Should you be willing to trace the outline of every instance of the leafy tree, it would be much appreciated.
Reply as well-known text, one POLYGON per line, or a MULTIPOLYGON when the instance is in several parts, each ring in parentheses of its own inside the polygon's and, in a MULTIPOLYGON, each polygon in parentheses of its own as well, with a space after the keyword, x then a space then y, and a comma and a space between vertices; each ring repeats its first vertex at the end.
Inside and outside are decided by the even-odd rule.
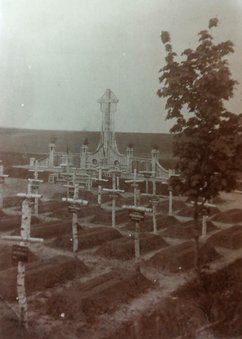
POLYGON ((198 273, 200 274, 199 257, 199 240, 198 221, 200 212, 204 209, 204 204, 209 200, 217 196, 220 191, 230 191, 235 188, 237 172, 240 166, 242 125, 242 117, 227 110, 224 103, 232 97, 234 88, 237 83, 232 77, 226 57, 233 52, 233 43, 229 41, 215 43, 211 32, 212 27, 217 27, 218 21, 215 17, 209 21, 209 30, 203 30, 198 33, 199 39, 196 49, 185 49, 179 58, 173 50, 168 32, 161 32, 161 39, 166 51, 166 64, 160 71, 159 79, 162 86, 157 92, 158 96, 166 99, 167 119, 175 119, 176 121, 170 131, 175 134, 174 143, 174 155, 178 157, 177 170, 179 171, 181 180, 180 191, 194 201, 194 236, 196 248, 195 257, 195 262, 198 273))

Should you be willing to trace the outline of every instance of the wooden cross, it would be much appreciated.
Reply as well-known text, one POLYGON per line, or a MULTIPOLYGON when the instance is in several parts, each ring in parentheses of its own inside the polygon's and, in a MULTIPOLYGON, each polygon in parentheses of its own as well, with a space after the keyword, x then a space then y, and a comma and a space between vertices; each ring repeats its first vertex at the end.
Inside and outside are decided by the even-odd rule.
POLYGON ((143 182, 145 181, 142 179, 137 179, 137 170, 135 167, 134 172, 133 179, 131 180, 125 180, 126 183, 131 183, 131 186, 134 187, 134 205, 137 206, 137 205, 138 192, 137 191, 138 183, 143 182))
MULTIPOLYGON (((28 171, 33 172, 34 172, 34 179, 30 178, 28 180, 28 193, 31 194, 39 194, 39 184, 43 182, 43 180, 39 180, 38 178, 38 174, 39 172, 43 172, 43 170, 38 170, 38 162, 39 161, 35 160, 34 169, 31 169, 28 171)), ((34 215, 37 216, 38 216, 39 208, 39 198, 36 197, 34 200, 34 215)))
MULTIPOLYGON (((146 192, 144 193, 148 194, 149 193, 148 191, 149 185, 148 185, 149 183, 149 179, 156 173, 152 171, 140 171, 139 173, 144 175, 146 186, 146 192)), ((154 190, 154 185, 153 187, 153 192, 154 190)))
POLYGON ((36 198, 40 198, 42 196, 38 194, 20 193, 17 195, 25 198, 22 203, 22 212, 21 223, 20 236, 2 236, 2 239, 11 241, 15 241, 19 242, 19 246, 17 246, 17 252, 13 253, 18 264, 17 271, 17 296, 20 312, 20 324, 27 328, 28 324, 27 301, 25 289, 25 262, 27 262, 28 245, 32 242, 37 242, 42 243, 44 239, 31 237, 31 203, 30 199, 36 198), (26 256, 24 254, 25 252, 26 256))
POLYGON ((79 198, 79 192, 80 186, 77 184, 72 185, 74 186, 69 185, 69 187, 73 187, 74 189, 74 191, 73 198, 68 197, 66 198, 62 198, 62 201, 70 203, 70 207, 69 210, 72 214, 72 234, 73 248, 73 252, 76 257, 77 257, 78 247, 78 231, 77 227, 78 223, 78 216, 77 214, 80 209, 80 206, 86 206, 88 203, 88 201, 80 199, 79 198))
POLYGON ((110 171, 112 174, 112 189, 104 188, 103 187, 103 191, 109 192, 111 193, 110 195, 112 198, 112 227, 115 228, 116 226, 116 200, 118 196, 118 193, 122 193, 125 191, 116 188, 116 172, 114 171, 110 171))
POLYGON ((153 227, 153 233, 156 234, 157 234, 157 228, 156 211, 156 207, 160 201, 160 197, 159 195, 147 194, 142 194, 143 196, 147 196, 151 198, 149 200, 152 205, 152 211, 153 227))
POLYGON ((138 269, 139 268, 140 250, 140 222, 144 220, 145 212, 150 212, 153 210, 152 209, 141 206, 131 205, 123 205, 122 208, 130 210, 129 211, 129 216, 131 220, 135 222, 135 240, 134 244, 135 250, 135 260, 138 265, 138 269))
POLYGON ((95 182, 98 184, 98 205, 102 206, 101 205, 102 197, 102 187, 103 183, 108 182, 108 179, 106 179, 102 178, 102 170, 105 168, 100 167, 98 169, 97 167, 98 173, 98 179, 96 178, 94 178, 95 182))

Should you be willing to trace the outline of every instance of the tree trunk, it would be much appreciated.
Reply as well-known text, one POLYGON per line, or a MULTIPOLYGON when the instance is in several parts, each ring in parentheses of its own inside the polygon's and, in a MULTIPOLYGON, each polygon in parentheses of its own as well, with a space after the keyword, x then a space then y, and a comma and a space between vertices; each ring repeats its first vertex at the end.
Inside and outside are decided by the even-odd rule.
POLYGON ((198 206, 197 199, 195 200, 194 209, 194 247, 195 251, 194 256, 194 264, 197 275, 198 280, 199 282, 201 277, 200 258, 199 239, 199 232, 198 213, 198 206))

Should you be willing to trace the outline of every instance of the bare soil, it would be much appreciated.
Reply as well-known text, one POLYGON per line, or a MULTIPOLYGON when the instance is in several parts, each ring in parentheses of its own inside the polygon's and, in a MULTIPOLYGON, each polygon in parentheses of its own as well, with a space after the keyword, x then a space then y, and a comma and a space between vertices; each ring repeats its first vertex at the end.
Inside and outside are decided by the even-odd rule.
POLYGON ((208 239, 208 243, 214 246, 224 247, 226 248, 235 249, 242 248, 242 226, 240 225, 235 225, 233 226, 219 231, 214 234, 208 239))
MULTIPOLYGON (((202 285, 194 279, 194 241, 185 241, 176 234, 165 237, 166 241, 159 235, 154 235, 152 217, 147 217, 141 229, 141 250, 140 271, 135 270, 134 252, 133 223, 123 226, 127 219, 121 219, 119 230, 104 226, 111 225, 110 205, 104 203, 102 209, 92 203, 86 208, 81 210, 83 219, 79 228, 79 247, 78 260, 74 258, 72 252, 71 215, 59 200, 43 203, 44 211, 59 219, 46 223, 43 215, 32 226, 31 235, 45 238, 45 245, 31 245, 33 260, 26 265, 26 291, 28 298, 29 320, 29 330, 26 331, 17 324, 15 312, 19 312, 16 300, 16 267, 11 264, 11 246, 0 241, 0 288, 4 298, 4 303, 0 303, 0 337, 14 339, 20 338, 53 339, 96 339, 129 338, 133 339, 210 338, 240 338, 242 334, 241 323, 241 262, 242 250, 237 245, 240 241, 240 226, 222 236, 215 242, 215 235, 222 234, 216 227, 228 228, 234 224, 209 223, 208 231, 215 232, 206 243, 201 243, 201 264, 203 268, 202 285), (105 216, 99 225, 93 224, 90 220, 96 213, 105 216), (232 246, 221 247, 227 240, 231 239, 232 246), (10 304, 10 308, 5 305, 8 300, 10 304), (176 293, 178 287, 183 288, 176 293), (236 258, 241 258, 235 263, 236 258)), ((164 215, 157 215, 159 234, 164 234, 165 229, 184 227, 188 230, 194 222, 181 223, 188 218, 175 215, 171 217, 164 215)), ((242 204, 242 196, 239 202, 234 194, 223 196, 219 207, 223 212, 237 208, 242 204)), ((59 191, 57 185, 46 184, 44 188, 50 198, 59 191)), ((8 232, 19 233, 19 221, 17 227, 13 222, 12 226, 8 226, 5 230, 0 227, 1 234, 8 232)), ((187 207, 177 197, 177 205, 173 205, 175 212, 187 207)), ((167 209, 167 200, 159 207, 167 209)))
MULTIPOLYGON (((134 236, 125 237, 104 243, 100 248, 96 250, 95 254, 103 256, 109 258, 113 258, 121 260, 128 260, 133 259, 135 255, 134 246, 134 236)), ((161 236, 149 234, 142 233, 140 237, 140 249, 141 255, 146 253, 152 251, 168 246, 168 245, 161 236)))
MULTIPOLYGON (((118 230, 112 228, 104 227, 96 227, 92 228, 89 228, 82 230, 79 231, 78 236, 79 250, 90 248, 100 245, 105 242, 122 237, 122 236, 118 230)), ((59 248, 67 250, 72 250, 72 238, 71 231, 69 235, 61 234, 56 236, 54 240, 48 243, 48 245, 52 247, 59 248)))
MULTIPOLYGON (((153 256, 145 262, 145 264, 154 268, 159 271, 178 272, 182 272, 194 268, 194 241, 187 241, 180 244, 168 247, 160 251, 153 256)), ((220 256, 218 252, 210 245, 205 243, 200 243, 200 265, 204 265, 210 262, 219 258, 220 256)))

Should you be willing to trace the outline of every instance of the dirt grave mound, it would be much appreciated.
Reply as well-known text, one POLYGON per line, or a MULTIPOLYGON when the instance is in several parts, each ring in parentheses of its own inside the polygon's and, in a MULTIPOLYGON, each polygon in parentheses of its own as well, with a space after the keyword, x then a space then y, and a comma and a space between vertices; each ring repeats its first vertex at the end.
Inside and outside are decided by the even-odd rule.
POLYGON ((5 216, 1 218, 0 219, 0 232, 5 232, 13 230, 19 230, 19 234, 20 233, 21 217, 22 216, 5 216))
POLYGON ((201 283, 194 281, 189 282, 174 293, 175 297, 179 298, 178 302, 182 305, 184 301, 188 300, 192 303, 198 305, 206 317, 210 332, 214 335, 215 338, 241 338, 242 334, 242 324, 241 320, 242 314, 242 307, 241 300, 242 294, 241 290, 242 272, 242 259, 237 259, 236 261, 224 268, 216 272, 209 274, 203 273, 201 279, 201 283))
POLYGON ((34 227, 31 228, 31 236, 46 239, 59 236, 63 234, 70 233, 72 232, 72 223, 71 219, 68 219, 64 220, 56 221, 45 223, 39 224, 34 227))
MULTIPOLYGON (((12 260, 12 245, 6 244, 0 244, 0 271, 2 271, 10 268, 17 265, 18 264, 13 263, 12 260)), ((28 262, 31 263, 38 260, 38 258, 29 248, 28 257, 28 262)), ((1 291, 0 293, 1 295, 1 291)))
MULTIPOLYGON (((172 203, 172 210, 175 211, 181 210, 187 207, 186 203, 182 201, 178 200, 173 200, 172 203)), ((159 211, 163 213, 167 214, 169 210, 169 201, 167 200, 160 202, 157 207, 157 211, 159 211)))
POLYGON ((97 213, 98 214, 105 213, 105 210, 101 207, 98 205, 88 205, 86 206, 81 208, 81 210, 79 212, 79 217, 82 218, 86 217, 93 216, 97 213))
POLYGON ((40 200, 39 205, 39 213, 54 213, 54 212, 65 208, 65 203, 61 201, 54 200, 44 201, 40 200))
MULTIPOLYGON (((178 216, 189 217, 193 218, 194 210, 193 206, 187 206, 181 210, 176 214, 180 215, 178 216)), ((220 210, 216 207, 208 207, 209 215, 214 215, 220 213, 220 210)))
POLYGON ((20 326, 18 317, 17 316, 13 310, 0 298, 0 330, 1 328, 0 337, 2 339, 27 339, 38 338, 38 336, 37 335, 33 333, 32 329, 26 329, 22 326, 20 326))
MULTIPOLYGON (((92 219, 91 222, 95 224, 110 225, 112 225, 112 212, 101 210, 103 211, 96 211, 95 215, 92 219)), ((129 218, 129 214, 128 210, 118 210, 120 211, 116 211, 116 224, 118 224, 126 222, 129 218)))
MULTIPOLYGON (((197 338, 196 333, 197 328, 207 325, 207 322, 201 309, 194 303, 183 300, 182 304, 177 301, 170 298, 162 299, 162 304, 156 305, 150 310, 148 312, 144 312, 138 319, 128 320, 119 326, 107 336, 100 336, 101 339, 125 338, 134 339, 138 338, 141 339, 172 339, 176 338, 193 339, 197 338)), ((202 338, 206 337, 199 337, 202 338)))
MULTIPOLYGON (((163 215, 158 215, 156 216, 157 226, 157 230, 163 229, 172 225, 180 225, 180 221, 173 216, 163 215)), ((140 231, 143 232, 153 232, 153 219, 151 216, 147 216, 146 218, 145 216, 144 222, 140 222, 140 231)), ((131 221, 127 223, 122 229, 127 230, 134 231, 135 229, 135 223, 131 221)))
MULTIPOLYGON (((74 260, 73 258, 68 258, 59 256, 48 260, 43 261, 39 260, 32 263, 28 263, 26 266, 26 273, 25 280, 26 292, 27 296, 31 294, 36 291, 39 291, 59 285, 65 283, 66 281, 74 279, 74 278, 87 272, 88 268, 84 264, 83 262, 74 260)), ((17 268, 15 267, 0 272, 1 290, 1 295, 8 300, 16 300, 16 280, 17 268)))
MULTIPOLYGON (((195 221, 191 220, 190 221, 183 223, 172 225, 166 229, 165 234, 167 236, 172 238, 185 239, 190 239, 194 238, 194 222, 195 221)), ((210 221, 208 221, 207 224, 207 233, 208 233, 217 229, 217 227, 210 221)), ((202 232, 202 223, 203 222, 199 221, 199 233, 201 236, 202 232)))
POLYGON ((233 226, 223 230, 221 230, 212 235, 208 240, 208 243, 214 246, 224 247, 226 248, 233 249, 237 249, 242 247, 242 225, 235 225, 233 226))
POLYGON ((16 207, 17 210, 20 210, 21 208, 22 203, 23 199, 22 197, 14 196, 8 196, 10 197, 5 197, 3 200, 3 207, 6 208, 16 207))
POLYGON ((129 272, 122 270, 114 270, 108 273, 107 273, 81 284, 63 291, 63 292, 54 294, 48 298, 45 308, 45 312, 55 318, 60 318, 61 313, 65 314, 65 319, 70 320, 84 320, 89 323, 93 323, 96 317, 103 314, 111 314, 122 304, 124 304, 137 297, 152 286, 151 282, 138 272, 129 272))
MULTIPOLYGON (((2 218, 0 218, 0 232, 4 232, 13 231, 15 235, 16 234, 20 234, 21 220, 21 216, 6 216, 2 218)), ((34 225, 40 223, 40 219, 34 216, 32 216, 31 220, 31 224, 34 225)))
POLYGON ((221 212, 213 217, 213 221, 221 222, 226 223, 238 223, 242 222, 242 209, 237 209, 231 209, 224 212, 221 212))
MULTIPOLYGON (((108 241, 122 237, 122 236, 118 230, 111 228, 100 227, 97 227, 93 228, 89 228, 81 230, 78 232, 78 236, 79 250, 95 247, 107 241, 108 241)), ((54 240, 48 244, 52 247, 55 247, 64 249, 68 250, 72 250, 72 236, 70 232, 70 235, 61 235, 59 236, 54 240)))
MULTIPOLYGON (((134 244, 134 237, 133 236, 129 237, 125 237, 116 240, 110 241, 104 244, 98 249, 94 252, 99 255, 103 256, 107 258, 113 258, 121 260, 128 260, 133 259, 135 255, 134 244)), ((152 251, 168 246, 168 245, 161 236, 151 234, 147 233, 140 234, 140 251, 141 255, 146 253, 152 251)))
MULTIPOLYGON (((164 271, 162 270, 173 272, 180 272, 188 270, 194 267, 194 241, 190 240, 178 245, 168 247, 157 253, 152 257, 144 264, 150 266, 160 271, 164 271)), ((202 245, 200 242, 200 264, 204 265, 210 262, 219 258, 220 256, 214 248, 210 245, 206 243, 202 245)))
POLYGON ((6 215, 0 208, 0 218, 7 216, 6 215))

